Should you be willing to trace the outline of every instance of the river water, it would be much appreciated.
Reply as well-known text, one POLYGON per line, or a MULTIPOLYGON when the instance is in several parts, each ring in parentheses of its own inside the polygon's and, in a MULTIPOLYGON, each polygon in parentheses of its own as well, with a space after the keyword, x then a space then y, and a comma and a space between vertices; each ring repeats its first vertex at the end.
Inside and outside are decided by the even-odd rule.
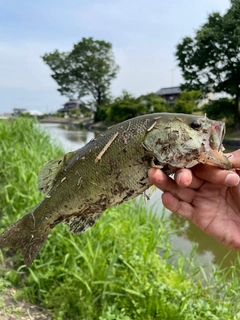
MULTIPOLYGON (((208 236, 193 224, 185 219, 165 209, 165 216, 171 224, 177 227, 177 233, 171 236, 171 249, 177 253, 181 251, 183 255, 190 256, 194 244, 195 247, 197 263, 205 268, 206 271, 211 269, 211 265, 221 265, 221 267, 227 267, 233 265, 237 255, 235 251, 227 249, 219 244, 212 238, 208 236)), ((47 130, 51 136, 56 142, 60 143, 66 152, 72 151, 80 148, 92 139, 96 137, 97 134, 89 131, 77 130, 67 125, 51 124, 41 124, 41 126, 47 130)), ((164 209, 161 200, 161 193, 158 189, 147 203, 147 206, 160 214, 162 213, 164 209)))

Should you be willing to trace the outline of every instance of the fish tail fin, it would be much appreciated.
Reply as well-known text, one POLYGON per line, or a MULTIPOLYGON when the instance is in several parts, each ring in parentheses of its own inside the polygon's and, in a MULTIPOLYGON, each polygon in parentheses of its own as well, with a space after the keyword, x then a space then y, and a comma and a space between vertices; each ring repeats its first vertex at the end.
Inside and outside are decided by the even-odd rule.
POLYGON ((28 268, 35 259, 46 240, 48 236, 52 229, 47 223, 43 224, 36 224, 35 216, 34 215, 34 210, 21 218, 16 222, 8 227, 0 236, 0 247, 18 248, 20 249, 25 263, 28 268))

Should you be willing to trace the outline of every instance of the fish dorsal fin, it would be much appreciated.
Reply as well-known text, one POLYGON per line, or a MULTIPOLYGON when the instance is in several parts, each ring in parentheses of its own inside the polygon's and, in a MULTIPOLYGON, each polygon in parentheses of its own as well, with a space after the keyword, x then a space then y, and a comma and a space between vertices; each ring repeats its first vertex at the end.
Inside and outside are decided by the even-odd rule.
POLYGON ((39 173, 38 178, 38 187, 39 191, 43 193, 48 193, 46 192, 50 191, 54 184, 59 173, 66 164, 72 157, 75 153, 76 152, 70 152, 68 153, 48 162, 43 166, 39 173))

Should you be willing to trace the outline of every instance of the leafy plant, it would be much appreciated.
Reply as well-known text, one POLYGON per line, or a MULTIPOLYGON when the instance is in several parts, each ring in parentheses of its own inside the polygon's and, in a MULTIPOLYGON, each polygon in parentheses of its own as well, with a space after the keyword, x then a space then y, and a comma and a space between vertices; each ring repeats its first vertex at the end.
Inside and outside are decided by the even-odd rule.
POLYGON ((240 43, 240 4, 239 0, 231 0, 231 6, 226 13, 222 15, 218 12, 214 12, 209 15, 207 21, 197 30, 194 38, 189 37, 185 37, 177 46, 176 56, 184 78, 185 82, 182 86, 183 89, 190 90, 199 90, 204 93, 215 92, 225 92, 233 96, 235 102, 233 107, 235 126, 238 127, 240 122, 240 59, 239 49, 240 43))
POLYGON ((234 122, 234 101, 233 99, 223 98, 219 98, 221 99, 210 101, 206 106, 205 104, 202 108, 202 111, 206 113, 210 119, 211 118, 216 119, 223 120, 227 119, 229 124, 234 122))
POLYGON ((126 91, 123 91, 121 96, 117 97, 111 104, 106 105, 102 112, 105 112, 104 116, 108 121, 119 122, 138 116, 143 115, 149 113, 170 111, 170 107, 166 101, 152 93, 145 95, 143 95, 137 98, 132 95, 126 91))
POLYGON ((192 90, 190 91, 182 91, 180 94, 179 98, 174 101, 173 111, 179 113, 187 113, 191 114, 197 106, 197 102, 198 102, 201 96, 201 92, 200 91, 192 90))

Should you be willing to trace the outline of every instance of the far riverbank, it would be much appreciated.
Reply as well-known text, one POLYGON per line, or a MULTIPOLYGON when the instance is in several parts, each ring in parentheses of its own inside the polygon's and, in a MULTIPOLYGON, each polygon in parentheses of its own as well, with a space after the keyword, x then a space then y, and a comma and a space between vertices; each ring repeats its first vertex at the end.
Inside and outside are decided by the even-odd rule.
POLYGON ((78 129, 85 129, 91 131, 104 131, 108 129, 108 126, 106 125, 102 122, 95 123, 93 119, 94 118, 85 118, 79 119, 65 118, 50 116, 47 117, 39 120, 39 122, 45 124, 43 123, 64 124, 73 126, 78 129))
MULTIPOLYGON (((52 116, 48 116, 48 117, 39 120, 40 123, 55 123, 64 124, 73 126, 77 129, 83 129, 96 132, 100 131, 104 131, 108 129, 108 126, 103 122, 99 122, 95 123, 93 119, 94 118, 88 118, 76 119, 56 117, 52 116)), ((226 148, 234 149, 235 148, 240 148, 240 137, 238 138, 227 138, 223 140, 223 143, 226 148)))

